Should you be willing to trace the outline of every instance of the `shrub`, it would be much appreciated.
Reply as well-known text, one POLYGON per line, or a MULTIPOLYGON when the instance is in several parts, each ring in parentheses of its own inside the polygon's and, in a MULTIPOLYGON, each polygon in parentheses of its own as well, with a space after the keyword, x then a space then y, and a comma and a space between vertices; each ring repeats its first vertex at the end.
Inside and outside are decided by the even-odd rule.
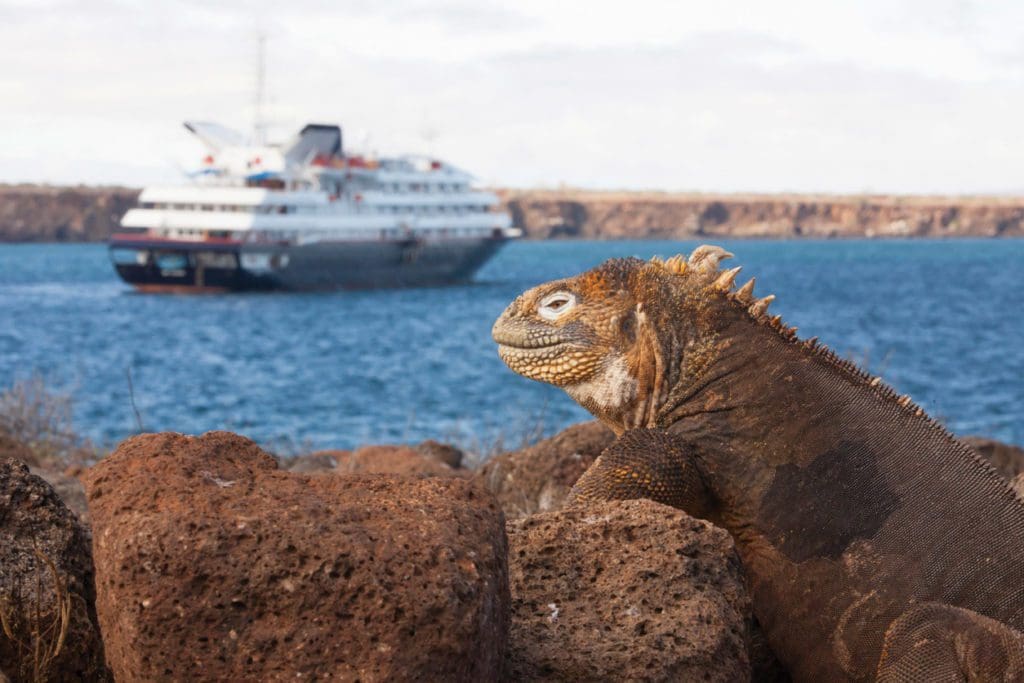
POLYGON ((30 378, 15 381, 12 386, 0 393, 0 453, 17 457, 34 466, 62 470, 71 465, 89 464, 97 459, 96 449, 89 443, 78 436, 72 428, 72 411, 73 401, 70 394, 51 390, 42 375, 34 373, 30 378))

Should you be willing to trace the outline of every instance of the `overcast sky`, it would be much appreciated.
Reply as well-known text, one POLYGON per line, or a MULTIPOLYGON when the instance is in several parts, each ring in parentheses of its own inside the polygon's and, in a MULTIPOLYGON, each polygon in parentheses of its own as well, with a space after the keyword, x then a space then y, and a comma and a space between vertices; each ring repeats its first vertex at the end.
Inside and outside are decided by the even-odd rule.
POLYGON ((257 34, 266 33, 271 137, 284 138, 309 121, 342 123, 348 145, 384 154, 432 151, 491 184, 714 191, 785 191, 951 193, 1024 192, 1024 4, 1010 1, 921 0, 621 1, 356 0, 182 0, 167 2, 0 0, 0 181, 139 185, 180 179, 180 168, 196 167, 202 152, 181 125, 185 119, 212 120, 247 131, 252 127, 257 34))

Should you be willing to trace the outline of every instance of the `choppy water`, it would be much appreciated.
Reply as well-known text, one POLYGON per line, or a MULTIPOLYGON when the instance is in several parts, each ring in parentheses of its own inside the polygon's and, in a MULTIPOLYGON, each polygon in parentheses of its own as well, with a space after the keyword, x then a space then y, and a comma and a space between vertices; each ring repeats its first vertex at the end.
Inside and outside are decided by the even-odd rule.
MULTIPOLYGON (((547 433, 587 416, 561 391, 514 376, 498 359, 488 333, 493 320, 516 294, 541 281, 573 274, 614 255, 666 256, 693 248, 695 242, 556 242, 512 244, 484 268, 472 286, 413 290, 295 294, 258 294, 187 297, 134 294, 115 277, 101 245, 0 245, 0 388, 38 371, 56 388, 74 392, 76 430, 101 443, 113 443, 137 430, 126 378, 130 368, 137 404, 145 429, 190 432, 227 427, 277 447, 348 447, 362 443, 448 438, 470 446, 489 443, 503 434, 509 442, 539 427, 547 433)), ((979 433, 1024 444, 1024 241, 907 241, 899 242, 727 242, 747 274, 757 275, 759 293, 776 293, 774 309, 800 328, 800 336, 817 336, 842 354, 856 356, 959 433, 979 433)))

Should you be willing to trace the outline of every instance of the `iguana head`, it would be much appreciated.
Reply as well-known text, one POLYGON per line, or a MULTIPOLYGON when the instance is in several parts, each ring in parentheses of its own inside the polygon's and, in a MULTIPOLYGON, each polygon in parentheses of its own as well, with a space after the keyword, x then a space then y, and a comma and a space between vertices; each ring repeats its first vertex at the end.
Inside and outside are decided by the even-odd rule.
POLYGON ((752 297, 753 280, 734 293, 732 287, 739 268, 719 272, 719 261, 733 256, 720 247, 707 245, 696 248, 688 259, 682 256, 648 262, 635 258, 613 259, 576 277, 550 282, 529 290, 512 302, 495 323, 491 334, 499 346, 499 356, 514 371, 529 378, 554 384, 566 390, 574 399, 618 432, 631 428, 659 426, 658 418, 673 390, 703 373, 724 346, 720 331, 732 316, 762 316, 772 297, 754 301, 752 297))

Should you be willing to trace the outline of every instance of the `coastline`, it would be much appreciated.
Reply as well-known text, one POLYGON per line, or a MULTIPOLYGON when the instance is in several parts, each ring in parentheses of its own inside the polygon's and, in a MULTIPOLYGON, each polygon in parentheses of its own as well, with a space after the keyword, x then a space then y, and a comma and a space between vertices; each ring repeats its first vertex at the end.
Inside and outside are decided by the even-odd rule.
MULTIPOLYGON (((786 194, 729 194, 559 189, 496 189, 504 207, 512 214, 513 224, 523 230, 527 239, 715 239, 956 238, 1024 237, 1024 196, 931 196, 786 194)), ((60 186, 20 184, 0 186, 0 242, 102 242, 114 231, 124 212, 136 202, 140 189, 114 186, 60 186)))

